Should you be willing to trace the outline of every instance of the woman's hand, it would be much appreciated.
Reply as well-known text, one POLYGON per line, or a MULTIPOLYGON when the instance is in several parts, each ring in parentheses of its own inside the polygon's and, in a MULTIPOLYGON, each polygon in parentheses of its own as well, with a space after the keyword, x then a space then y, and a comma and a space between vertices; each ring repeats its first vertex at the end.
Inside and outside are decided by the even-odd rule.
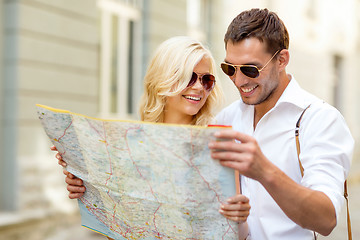
MULTIPOLYGON (((65 181, 67 184, 67 189, 69 193, 69 198, 72 199, 76 199, 82 197, 86 189, 83 184, 83 181, 72 174, 65 169, 64 168, 63 172, 66 177, 65 176, 65 181)), ((65 161, 64 162, 60 154, 55 146, 51 146, 50 149, 53 151, 57 151, 56 155, 55 156, 58 160, 58 164, 63 167, 66 167, 67 165, 65 161)))
POLYGON ((55 156, 58 160, 58 164, 63 167, 66 167, 67 165, 65 161, 63 161, 61 156, 56 147, 54 145, 49 148, 53 151, 57 151, 56 155, 55 156))

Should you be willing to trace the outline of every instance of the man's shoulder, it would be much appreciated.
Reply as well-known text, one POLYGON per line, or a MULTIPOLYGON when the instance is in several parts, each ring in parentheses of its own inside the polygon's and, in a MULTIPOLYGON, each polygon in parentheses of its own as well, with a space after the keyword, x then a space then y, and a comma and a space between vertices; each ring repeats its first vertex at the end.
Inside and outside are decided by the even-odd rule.
POLYGON ((318 132, 321 129, 325 129, 323 130, 332 129, 334 132, 336 128, 346 129, 344 130, 348 131, 348 127, 346 121, 344 117, 338 109, 328 103, 324 101, 319 99, 319 100, 312 102, 310 106, 301 120, 306 130, 312 125, 311 129, 317 129, 318 132))
POLYGON ((331 105, 325 101, 321 99, 317 99, 317 100, 312 102, 310 106, 309 111, 314 113, 316 115, 325 115, 325 116, 332 113, 333 114, 337 116, 342 116, 342 115, 339 110, 335 107, 331 105))

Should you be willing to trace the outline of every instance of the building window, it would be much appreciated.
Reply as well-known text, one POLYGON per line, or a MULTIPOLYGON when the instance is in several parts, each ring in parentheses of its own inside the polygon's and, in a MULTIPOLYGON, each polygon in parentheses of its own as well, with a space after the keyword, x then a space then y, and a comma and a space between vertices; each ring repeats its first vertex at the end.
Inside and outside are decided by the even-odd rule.
POLYGON ((316 0, 310 0, 309 2, 308 0, 308 5, 306 9, 306 14, 307 18, 313 21, 315 21, 317 16, 316 9, 317 11, 316 4, 316 0))
POLYGON ((134 100, 136 95, 134 86, 141 78, 141 43, 141 15, 142 1, 126 1, 104 0, 99 0, 98 3, 101 13, 101 46, 100 69, 100 115, 103 117, 112 117, 131 118, 135 111, 135 105, 134 100))
POLYGON ((198 40, 202 42, 207 42, 205 41, 212 39, 207 35, 211 34, 210 28, 212 23, 211 22, 211 4, 210 0, 187 0, 187 17, 188 31, 188 35, 193 37, 198 40))
POLYGON ((334 55, 333 59, 334 65, 334 78, 333 99, 334 107, 336 107, 340 112, 342 109, 343 94, 344 82, 344 70, 343 57, 339 55, 334 55))

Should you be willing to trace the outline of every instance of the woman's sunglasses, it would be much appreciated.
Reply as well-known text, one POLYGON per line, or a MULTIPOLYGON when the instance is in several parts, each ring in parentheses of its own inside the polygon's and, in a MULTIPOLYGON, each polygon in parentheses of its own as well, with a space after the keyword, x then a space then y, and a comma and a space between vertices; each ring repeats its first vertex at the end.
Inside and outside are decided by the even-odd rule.
POLYGON ((235 75, 236 75, 236 70, 239 68, 242 73, 246 76, 250 78, 257 78, 260 74, 260 73, 271 61, 277 54, 280 50, 279 50, 275 52, 275 53, 265 65, 260 69, 257 67, 253 65, 233 65, 225 62, 221 63, 221 68, 225 74, 231 77, 235 75))
POLYGON ((207 91, 211 91, 215 85, 215 77, 211 74, 203 74, 201 75, 194 72, 193 71, 192 76, 187 86, 187 87, 191 87, 192 86, 196 83, 198 78, 199 78, 200 82, 205 90, 207 91))

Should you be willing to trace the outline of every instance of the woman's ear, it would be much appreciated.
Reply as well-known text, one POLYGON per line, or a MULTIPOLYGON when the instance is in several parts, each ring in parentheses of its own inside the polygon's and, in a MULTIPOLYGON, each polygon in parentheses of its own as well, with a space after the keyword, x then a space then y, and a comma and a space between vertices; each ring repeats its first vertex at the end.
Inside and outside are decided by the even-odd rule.
POLYGON ((290 59, 290 55, 288 50, 286 49, 282 49, 279 53, 278 60, 279 66, 279 70, 281 71, 285 70, 285 69, 288 64, 290 59))

